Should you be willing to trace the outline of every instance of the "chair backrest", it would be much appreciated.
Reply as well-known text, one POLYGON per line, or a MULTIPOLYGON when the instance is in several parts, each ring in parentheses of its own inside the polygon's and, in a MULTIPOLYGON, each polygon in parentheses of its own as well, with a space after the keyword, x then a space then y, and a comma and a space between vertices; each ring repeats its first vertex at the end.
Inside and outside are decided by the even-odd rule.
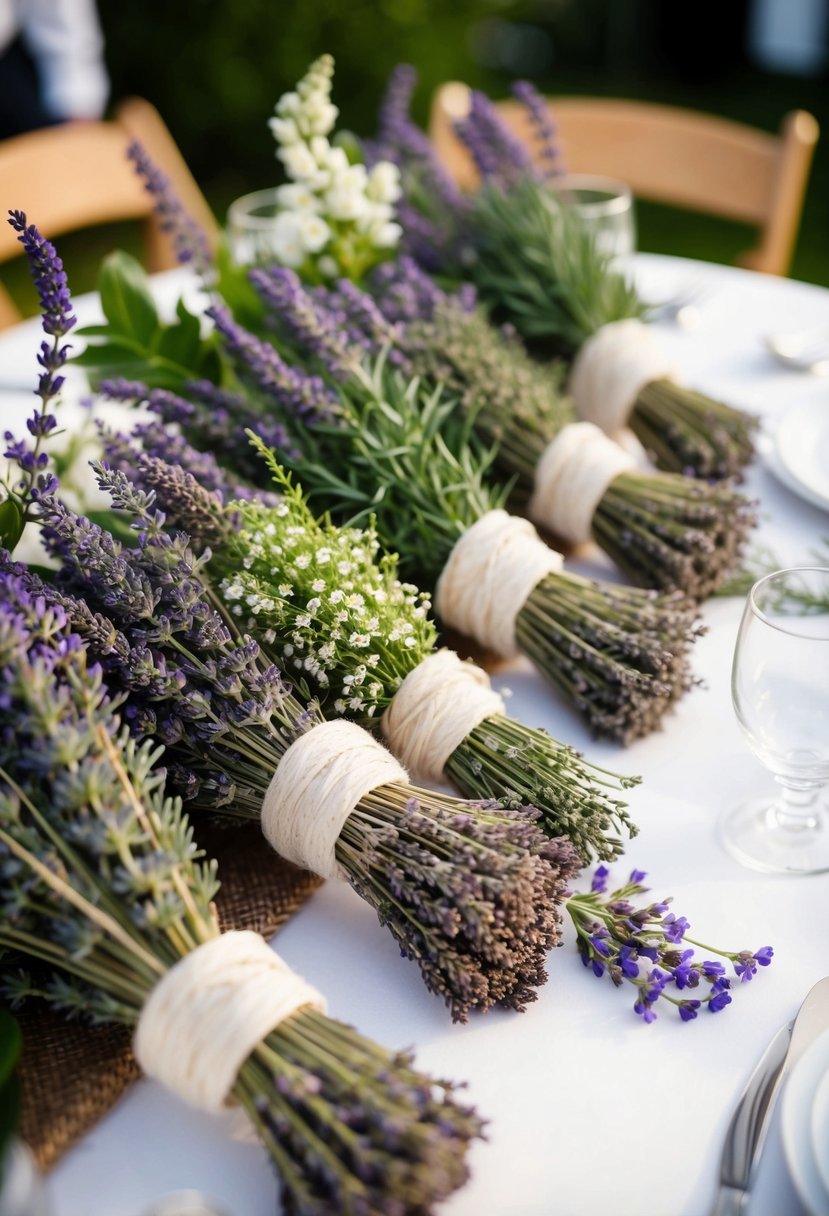
MULTIPOLYGON (((629 100, 559 97, 550 100, 550 112, 558 127, 566 167, 569 172, 601 174, 623 180, 642 198, 747 222, 760 228, 759 246, 737 259, 744 265, 770 273, 784 274, 788 268, 799 224, 806 184, 819 131, 817 121, 805 110, 787 113, 776 136, 740 123, 685 109, 629 100)), ((469 153, 454 132, 452 124, 468 112, 470 91, 466 85, 454 81, 441 86, 433 99, 429 134, 441 159, 460 185, 471 189, 477 182, 477 174, 469 153)), ((528 140, 530 128, 526 109, 513 99, 496 104, 500 115, 515 133, 528 140)))
MULTIPOLYGON (((112 121, 69 123, 21 135, 0 143, 0 198, 4 212, 9 208, 22 209, 49 239, 80 228, 121 220, 139 220, 143 223, 147 270, 154 271, 172 268, 177 262, 169 236, 162 231, 149 197, 125 152, 132 139, 139 140, 155 164, 166 174, 185 209, 203 228, 212 245, 219 231, 212 213, 169 132, 156 110, 143 99, 133 98, 120 103, 112 121)), ((15 234, 8 225, 0 223, 0 264, 23 253, 15 234)), ((20 319, 20 315, 5 291, 0 286, 0 328, 20 319)))

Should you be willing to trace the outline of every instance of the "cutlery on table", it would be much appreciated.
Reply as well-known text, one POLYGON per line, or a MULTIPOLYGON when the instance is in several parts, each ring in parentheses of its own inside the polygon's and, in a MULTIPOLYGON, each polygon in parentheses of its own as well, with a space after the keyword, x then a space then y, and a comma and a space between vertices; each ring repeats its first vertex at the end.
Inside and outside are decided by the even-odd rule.
POLYGON ((712 1216, 738 1216, 745 1212, 756 1168, 761 1156, 781 1082, 816 1037, 829 1027, 829 977, 825 977, 811 989, 794 1020, 781 1028, 772 1040, 756 1067, 739 1099, 728 1129, 723 1149, 720 1167, 719 1188, 712 1216))
POLYGON ((700 323, 702 305, 710 298, 712 291, 710 287, 700 280, 690 280, 679 288, 672 296, 659 300, 648 301, 648 319, 659 321, 673 321, 678 327, 689 330, 696 328, 700 323))
POLYGON ((768 334, 765 339, 765 345, 772 355, 786 366, 818 375, 829 374, 829 326, 824 325, 799 331, 783 333, 768 334))

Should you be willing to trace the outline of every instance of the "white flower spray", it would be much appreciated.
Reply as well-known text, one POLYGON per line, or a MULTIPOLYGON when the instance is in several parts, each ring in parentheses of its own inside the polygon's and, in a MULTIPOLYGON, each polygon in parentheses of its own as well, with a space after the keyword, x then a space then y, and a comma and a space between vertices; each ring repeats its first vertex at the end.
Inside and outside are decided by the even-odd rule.
POLYGON ((316 282, 344 276, 358 281, 397 246, 403 231, 395 219, 394 205, 401 195, 399 171, 394 164, 382 160, 369 171, 362 163, 351 163, 343 147, 334 146, 329 139, 339 112, 330 99, 334 59, 326 54, 314 62, 295 89, 281 96, 269 125, 278 145, 276 154, 290 180, 275 191, 280 209, 271 236, 272 253, 281 264, 297 270, 306 278, 316 282))

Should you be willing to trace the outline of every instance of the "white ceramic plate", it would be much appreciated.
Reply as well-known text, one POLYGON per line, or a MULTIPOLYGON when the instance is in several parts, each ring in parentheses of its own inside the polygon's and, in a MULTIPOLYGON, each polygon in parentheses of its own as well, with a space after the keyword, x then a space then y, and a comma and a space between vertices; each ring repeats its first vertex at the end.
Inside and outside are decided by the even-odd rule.
POLYGON ((812 1149, 827 1196, 829 1198, 829 1071, 827 1071, 819 1081, 812 1106, 811 1127, 812 1149))
POLYGON ((776 434, 776 452, 780 462, 791 480, 789 485, 811 501, 829 510, 829 401, 814 400, 801 403, 788 410, 780 421, 776 434))
POLYGON ((802 1202, 811 1216, 826 1216, 829 1211, 829 1192, 826 1188, 814 1154, 811 1128, 813 1109, 819 1087, 829 1073, 829 1031, 825 1031, 815 1040, 797 1063, 786 1081, 782 1097, 781 1128, 784 1152, 793 1183, 802 1202))

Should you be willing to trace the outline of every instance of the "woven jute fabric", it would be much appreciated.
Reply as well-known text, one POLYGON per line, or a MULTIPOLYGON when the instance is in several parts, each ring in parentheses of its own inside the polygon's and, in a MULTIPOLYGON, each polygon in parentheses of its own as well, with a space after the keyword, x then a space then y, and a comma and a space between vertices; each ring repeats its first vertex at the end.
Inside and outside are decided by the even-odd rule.
MULTIPOLYGON (((92 1027, 72 1022, 41 1006, 33 1004, 16 1014, 23 1030, 24 1047, 20 1070, 23 1098, 20 1133, 42 1168, 48 1168, 110 1109, 132 1081, 140 1074, 130 1048, 131 1031, 115 1026, 92 1027)), ((270 938, 319 885, 320 879, 278 858, 266 844, 257 824, 240 827, 207 829, 199 832, 199 842, 210 856, 219 857, 222 886, 216 903, 223 929, 252 929, 270 938)))

